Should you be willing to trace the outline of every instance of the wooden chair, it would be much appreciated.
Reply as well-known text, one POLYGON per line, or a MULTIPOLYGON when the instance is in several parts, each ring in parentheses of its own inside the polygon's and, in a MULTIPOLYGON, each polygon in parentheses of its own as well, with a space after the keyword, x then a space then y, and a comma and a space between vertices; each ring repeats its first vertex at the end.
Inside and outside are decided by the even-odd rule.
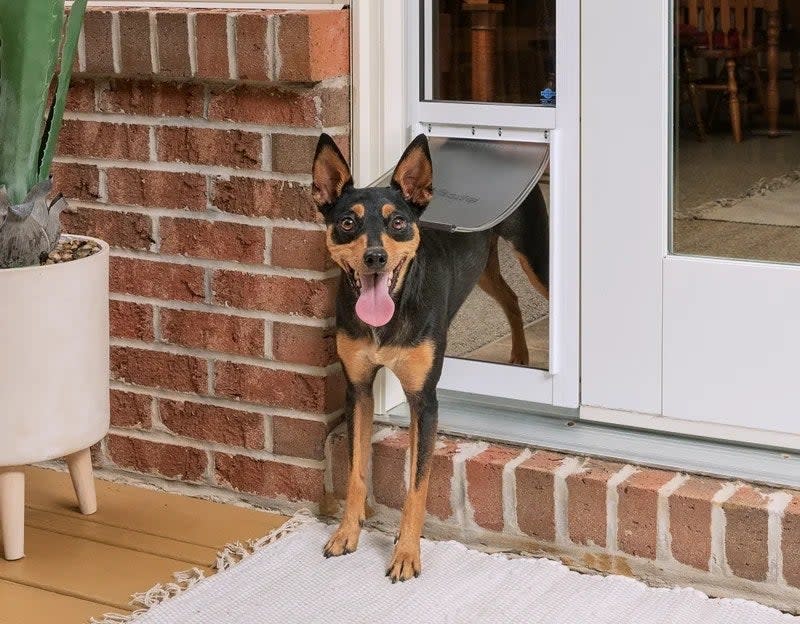
POLYGON ((742 107, 740 99, 743 95, 739 79, 741 67, 748 66, 752 71, 761 107, 767 110, 767 101, 757 63, 758 50, 755 42, 756 0, 681 0, 677 8, 677 24, 679 29, 682 72, 691 105, 694 112, 700 141, 706 139, 706 131, 699 100, 699 91, 727 93, 734 141, 738 144, 742 139, 742 107), (716 67, 721 60, 724 64, 724 69, 720 74, 707 77, 697 77, 697 59, 705 60, 707 65, 716 67))

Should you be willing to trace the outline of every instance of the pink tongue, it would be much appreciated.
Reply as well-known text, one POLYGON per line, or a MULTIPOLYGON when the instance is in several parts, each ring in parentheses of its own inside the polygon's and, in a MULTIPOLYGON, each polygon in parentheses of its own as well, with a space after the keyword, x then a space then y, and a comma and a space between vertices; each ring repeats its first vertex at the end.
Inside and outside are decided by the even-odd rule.
POLYGON ((361 293, 355 307, 358 317, 367 324, 376 327, 383 326, 391 320, 395 310, 395 305, 389 294, 389 282, 391 274, 387 272, 370 275, 361 276, 361 293))

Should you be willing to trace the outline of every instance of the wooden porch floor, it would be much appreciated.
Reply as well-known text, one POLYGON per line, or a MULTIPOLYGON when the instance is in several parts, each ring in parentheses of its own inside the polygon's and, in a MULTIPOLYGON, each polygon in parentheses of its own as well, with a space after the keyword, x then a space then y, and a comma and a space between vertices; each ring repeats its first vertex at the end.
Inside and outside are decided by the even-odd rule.
POLYGON ((286 520, 284 516, 97 480, 98 512, 91 516, 80 515, 68 474, 30 467, 26 472, 26 558, 11 563, 0 558, 0 624, 79 624, 107 612, 127 612, 130 594, 148 589, 157 583, 171 580, 174 572, 198 566, 210 575, 216 552, 229 542, 263 536, 286 520))

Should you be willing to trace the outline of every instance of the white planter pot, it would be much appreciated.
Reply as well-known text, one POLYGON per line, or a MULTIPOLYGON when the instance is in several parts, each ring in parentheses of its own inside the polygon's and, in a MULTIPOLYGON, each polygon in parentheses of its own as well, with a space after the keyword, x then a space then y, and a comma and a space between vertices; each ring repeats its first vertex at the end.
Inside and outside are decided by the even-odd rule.
POLYGON ((108 277, 109 249, 105 242, 93 239, 102 246, 101 251, 89 257, 60 264, 0 270, 0 466, 17 466, 66 456, 89 447, 104 437, 109 427, 109 344, 108 277))

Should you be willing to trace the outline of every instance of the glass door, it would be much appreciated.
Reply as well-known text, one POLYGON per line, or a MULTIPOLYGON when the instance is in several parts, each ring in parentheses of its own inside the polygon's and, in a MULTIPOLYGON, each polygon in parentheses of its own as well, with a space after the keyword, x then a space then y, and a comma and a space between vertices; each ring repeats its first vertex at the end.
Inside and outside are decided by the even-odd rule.
MULTIPOLYGON (((408 82, 409 137, 422 132, 441 141, 459 141, 468 147, 474 141, 475 167, 464 176, 487 176, 484 186, 487 198, 508 196, 508 189, 491 189, 501 179, 480 168, 477 154, 488 150, 513 158, 528 148, 549 150, 549 168, 533 193, 541 193, 549 221, 549 288, 544 289, 529 265, 503 236, 498 241, 494 268, 507 286, 476 287, 450 326, 447 357, 439 388, 566 407, 578 406, 578 141, 579 39, 578 0, 504 1, 436 0, 409 3, 408 82)), ((445 193, 451 198, 460 196, 459 185, 436 178, 434 171, 434 195, 445 193)), ((532 229, 518 235, 536 236, 532 229)))
MULTIPOLYGON (((800 73, 800 0, 661 0, 645 3, 623 0, 611 3, 584 3, 584 154, 584 402, 591 406, 629 411, 621 421, 636 424, 631 411, 662 416, 660 423, 677 430, 784 446, 798 445, 800 421, 795 415, 796 355, 800 346, 800 150, 800 95, 792 78, 800 73), (628 24, 623 37, 619 24, 628 24)), ((588 415, 613 420, 613 414, 587 410, 588 415)))

